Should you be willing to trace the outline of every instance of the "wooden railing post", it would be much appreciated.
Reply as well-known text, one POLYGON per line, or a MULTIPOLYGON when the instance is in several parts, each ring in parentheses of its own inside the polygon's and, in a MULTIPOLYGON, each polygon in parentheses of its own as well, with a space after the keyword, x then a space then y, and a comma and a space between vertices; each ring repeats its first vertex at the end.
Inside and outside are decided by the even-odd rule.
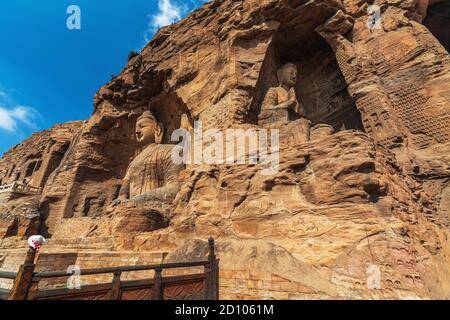
POLYGON ((162 276, 162 268, 158 267, 155 270, 154 280, 153 291, 153 300, 162 300, 163 298, 162 276))
POLYGON ((212 237, 208 239, 209 250, 208 259, 209 263, 205 270, 206 275, 207 273, 206 292, 205 296, 207 300, 218 300, 219 296, 219 275, 218 262, 217 258, 215 254, 215 243, 212 237))
POLYGON ((114 272, 114 276, 112 284, 112 286, 109 297, 110 300, 120 300, 121 296, 121 291, 120 289, 121 281, 120 279, 122 271, 119 270, 114 272))
POLYGON ((206 275, 205 281, 205 285, 204 300, 212 300, 211 294, 212 290, 211 283, 211 269, 209 261, 205 266, 204 269, 205 277, 206 275))
POLYGON ((36 252, 33 248, 29 247, 24 264, 20 266, 20 267, 9 295, 8 300, 26 300, 28 295, 32 280, 35 267, 34 261, 36 252))

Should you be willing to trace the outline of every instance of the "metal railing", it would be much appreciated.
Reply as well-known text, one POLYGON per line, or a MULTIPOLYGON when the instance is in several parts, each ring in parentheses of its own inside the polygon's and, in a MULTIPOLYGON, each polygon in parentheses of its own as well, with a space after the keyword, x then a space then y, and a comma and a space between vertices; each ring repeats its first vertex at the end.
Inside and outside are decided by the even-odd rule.
POLYGON ((10 279, 14 280, 16 278, 17 274, 16 272, 12 272, 0 271, 0 279, 10 279))

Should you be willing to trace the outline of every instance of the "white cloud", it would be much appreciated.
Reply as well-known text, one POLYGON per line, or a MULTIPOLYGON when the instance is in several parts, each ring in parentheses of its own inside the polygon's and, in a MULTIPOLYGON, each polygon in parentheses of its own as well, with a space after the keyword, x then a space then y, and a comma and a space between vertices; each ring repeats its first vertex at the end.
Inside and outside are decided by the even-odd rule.
POLYGON ((17 106, 12 109, 7 109, 3 106, 0 106, 0 129, 2 129, 14 133, 18 130, 20 124, 23 124, 33 129, 37 129, 36 121, 41 118, 40 114, 33 108, 24 106, 17 106))
POLYGON ((16 131, 17 126, 16 122, 12 116, 11 115, 9 111, 1 107, 0 108, 0 128, 12 132, 16 131))
POLYGON ((149 14, 150 21, 148 25, 148 29, 144 32, 144 45, 150 41, 150 39, 154 34, 160 28, 171 24, 182 19, 185 15, 197 7, 209 1, 210 0, 184 0, 184 4, 181 0, 158 0, 158 11, 154 14, 149 14))
POLYGON ((35 109, 31 107, 22 105, 15 103, 13 98, 8 94, 9 90, 4 89, 0 83, 0 129, 13 133, 17 133, 20 134, 20 126, 24 125, 29 128, 33 130, 38 130, 38 123, 43 119, 39 112, 35 109))
POLYGON ((157 14, 151 16, 150 26, 155 30, 173 23, 174 22, 180 20, 183 12, 183 7, 177 4, 171 0, 158 0, 158 6, 159 10, 157 14))

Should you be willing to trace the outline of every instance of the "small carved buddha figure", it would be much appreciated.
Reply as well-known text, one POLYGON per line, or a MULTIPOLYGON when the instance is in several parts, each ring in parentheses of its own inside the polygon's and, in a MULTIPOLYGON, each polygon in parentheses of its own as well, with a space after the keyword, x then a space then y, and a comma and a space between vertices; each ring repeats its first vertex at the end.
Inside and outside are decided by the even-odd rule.
POLYGON ((131 163, 128 168, 119 193, 119 199, 116 203, 128 200, 135 201, 170 201, 174 199, 180 188, 178 176, 183 169, 183 165, 178 165, 174 164, 171 158, 172 150, 177 146, 166 144, 162 144, 162 139, 164 132, 163 126, 150 111, 145 111, 137 120, 135 132, 137 141, 141 144, 142 150, 131 163))
POLYGON ((258 124, 265 127, 280 128, 283 142, 292 145, 308 142, 310 137, 310 128, 311 122, 305 118, 305 108, 298 102, 295 91, 295 87, 298 77, 298 70, 296 65, 292 63, 287 63, 280 67, 277 72, 277 77, 279 82, 279 86, 270 88, 267 93, 262 104, 258 120, 258 124))
POLYGON ((277 72, 277 76, 279 83, 279 87, 273 87, 269 89, 262 104, 261 111, 259 118, 259 124, 269 124, 280 122, 284 122, 297 119, 301 116, 305 116, 304 110, 296 98, 295 87, 297 81, 298 71, 296 65, 291 63, 287 63, 279 68, 277 72))

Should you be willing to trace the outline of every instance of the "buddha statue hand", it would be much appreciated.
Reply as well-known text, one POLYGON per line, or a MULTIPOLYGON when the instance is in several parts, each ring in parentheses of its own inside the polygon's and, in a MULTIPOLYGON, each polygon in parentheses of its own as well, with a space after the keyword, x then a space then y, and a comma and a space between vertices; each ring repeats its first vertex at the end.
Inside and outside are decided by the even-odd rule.
POLYGON ((289 91, 289 99, 287 102, 287 106, 297 114, 302 117, 305 117, 305 113, 304 110, 298 101, 296 95, 294 88, 291 88, 289 91))
POLYGON ((287 102, 287 106, 288 108, 293 110, 293 111, 297 112, 297 110, 299 105, 297 99, 296 100, 295 93, 292 97, 291 96, 287 102))

